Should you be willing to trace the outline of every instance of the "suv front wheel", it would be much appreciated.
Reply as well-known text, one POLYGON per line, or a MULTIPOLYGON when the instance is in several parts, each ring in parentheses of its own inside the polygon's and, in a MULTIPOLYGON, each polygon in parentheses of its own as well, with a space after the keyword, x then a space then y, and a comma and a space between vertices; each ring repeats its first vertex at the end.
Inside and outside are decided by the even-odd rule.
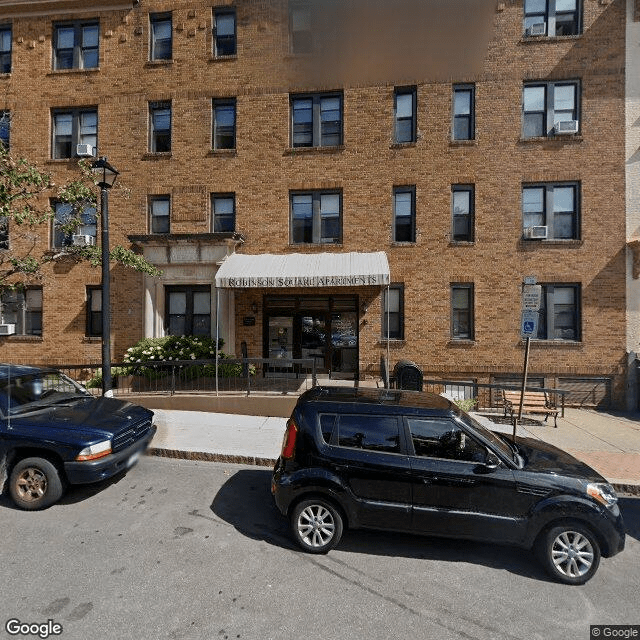
POLYGON ((19 507, 26 510, 37 510, 46 508, 59 500, 64 490, 62 479, 55 465, 43 458, 32 457, 21 460, 15 465, 10 476, 9 491, 14 503, 19 507))
POLYGON ((588 528, 577 522, 567 522, 555 526, 542 533, 537 543, 537 552, 548 573, 557 580, 566 584, 577 585, 586 583, 595 573, 599 564, 601 553, 597 539, 588 528))
POLYGON ((312 553, 326 553, 337 545, 342 535, 343 529, 343 523, 341 515, 331 503, 321 498, 315 498, 302 501, 295 506, 291 516, 291 523, 293 535, 296 541, 303 550, 312 553))

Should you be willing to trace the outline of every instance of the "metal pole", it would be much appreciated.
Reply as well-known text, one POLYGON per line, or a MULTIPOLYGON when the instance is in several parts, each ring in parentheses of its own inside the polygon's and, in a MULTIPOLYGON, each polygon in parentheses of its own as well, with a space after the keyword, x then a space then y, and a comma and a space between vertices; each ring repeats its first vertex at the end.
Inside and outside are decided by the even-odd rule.
POLYGON ((523 404, 524 396, 527 380, 528 369, 528 365, 530 349, 530 344, 531 338, 527 335, 526 342, 524 368, 521 390, 521 394, 520 398, 519 407, 517 419, 514 423, 513 436, 515 443, 516 435, 516 429, 521 420, 523 408, 523 404))
POLYGON ((112 387, 110 341, 110 322, 111 318, 110 297, 109 240, 108 205, 108 188, 101 186, 101 247, 102 269, 102 384, 103 396, 113 397, 112 387))

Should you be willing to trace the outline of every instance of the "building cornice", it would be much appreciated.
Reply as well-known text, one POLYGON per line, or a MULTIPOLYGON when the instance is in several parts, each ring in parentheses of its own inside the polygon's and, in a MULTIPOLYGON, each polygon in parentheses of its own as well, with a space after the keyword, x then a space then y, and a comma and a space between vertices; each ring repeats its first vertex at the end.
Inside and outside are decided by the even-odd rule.
POLYGON ((46 16, 52 16, 58 14, 68 14, 94 12, 102 12, 122 10, 130 10, 139 4, 139 0, 51 0, 0 0, 0 18, 12 18, 46 16))

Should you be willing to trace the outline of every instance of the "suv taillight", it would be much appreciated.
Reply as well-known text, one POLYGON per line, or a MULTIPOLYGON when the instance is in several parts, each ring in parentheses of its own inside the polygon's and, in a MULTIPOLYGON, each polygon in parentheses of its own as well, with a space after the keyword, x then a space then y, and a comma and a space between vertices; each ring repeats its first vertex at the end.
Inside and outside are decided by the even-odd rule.
POLYGON ((283 440, 281 455, 281 458, 288 460, 293 458, 295 450, 295 445, 298 432, 298 428, 292 417, 287 421, 286 430, 283 440))

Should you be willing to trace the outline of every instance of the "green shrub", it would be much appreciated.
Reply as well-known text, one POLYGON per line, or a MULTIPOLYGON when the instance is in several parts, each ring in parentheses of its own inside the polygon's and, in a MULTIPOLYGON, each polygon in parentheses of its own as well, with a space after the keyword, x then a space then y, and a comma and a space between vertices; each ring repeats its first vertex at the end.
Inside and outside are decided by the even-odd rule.
MULTIPOLYGON (((160 338, 145 338, 127 350, 123 359, 124 363, 128 365, 125 369, 127 374, 141 375, 151 380, 165 377, 170 374, 175 361, 204 360, 216 360, 216 342, 213 338, 197 336, 169 336, 160 338), (146 366, 141 363, 150 363, 157 360, 159 366, 146 366)), ((208 365, 180 365, 180 378, 185 379, 191 379, 207 376, 215 377, 215 364, 208 365)), ((242 364, 219 362, 219 370, 218 375, 222 377, 236 377, 242 375, 242 364)), ((220 351, 224 341, 220 339, 217 344, 219 361, 230 357, 220 351)), ((255 375, 255 366, 251 365, 249 371, 251 375, 255 375)))
POLYGON ((462 410, 466 412, 471 411, 475 407, 477 403, 477 399, 471 398, 466 399, 459 399, 454 401, 454 404, 462 410))

